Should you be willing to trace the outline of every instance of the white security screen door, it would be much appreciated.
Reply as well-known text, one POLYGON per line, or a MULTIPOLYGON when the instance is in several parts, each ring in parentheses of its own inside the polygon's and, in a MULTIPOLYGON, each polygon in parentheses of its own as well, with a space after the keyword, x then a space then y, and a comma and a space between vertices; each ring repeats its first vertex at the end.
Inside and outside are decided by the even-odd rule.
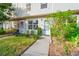
POLYGON ((50 25, 45 19, 44 26, 44 31, 45 35, 50 35, 50 25))

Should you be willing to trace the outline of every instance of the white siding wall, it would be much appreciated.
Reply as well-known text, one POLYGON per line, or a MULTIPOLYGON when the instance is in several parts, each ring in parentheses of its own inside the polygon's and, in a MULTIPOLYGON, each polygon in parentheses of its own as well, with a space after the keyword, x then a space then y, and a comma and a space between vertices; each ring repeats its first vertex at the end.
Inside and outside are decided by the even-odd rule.
POLYGON ((32 3, 31 5, 31 9, 30 14, 33 15, 44 14, 53 12, 53 8, 52 10, 53 4, 51 3, 47 3, 47 8, 41 9, 41 4, 39 3, 32 3))
POLYGON ((27 12, 26 7, 26 3, 14 3, 12 4, 15 9, 15 15, 18 16, 26 16, 27 14, 26 10, 27 12))
POLYGON ((13 29, 15 28, 14 23, 15 22, 9 21, 5 21, 4 23, 3 21, 3 26, 4 30, 8 30, 13 29))
POLYGON ((15 8, 15 12, 17 16, 21 16, 32 15, 44 14, 53 12, 53 4, 51 3, 47 3, 47 8, 41 9, 41 3, 31 3, 31 11, 30 9, 29 14, 26 13, 28 13, 26 9, 27 9, 27 8, 26 4, 28 3, 13 3, 13 7, 15 8))

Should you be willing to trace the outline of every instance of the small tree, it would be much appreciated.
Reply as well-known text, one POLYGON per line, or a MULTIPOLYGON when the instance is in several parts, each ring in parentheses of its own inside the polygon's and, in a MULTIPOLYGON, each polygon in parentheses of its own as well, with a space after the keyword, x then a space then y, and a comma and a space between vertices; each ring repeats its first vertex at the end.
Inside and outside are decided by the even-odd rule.
POLYGON ((71 31, 73 27, 71 28, 68 27, 71 26, 75 26, 76 25, 76 21, 75 23, 76 19, 77 21, 76 16, 73 16, 73 12, 71 11, 65 11, 63 12, 59 11, 59 12, 51 14, 50 16, 49 14, 49 19, 50 17, 53 18, 53 22, 51 31, 52 33, 51 32, 52 35, 60 37, 67 33, 68 33, 69 29, 71 31))
POLYGON ((0 20, 1 22, 9 19, 9 17, 7 17, 1 10, 0 13, 0 20))
POLYGON ((10 9, 10 8, 12 4, 10 3, 0 3, 0 21, 4 21, 9 19, 10 18, 6 16, 8 15, 5 15, 6 10, 10 9))
MULTIPOLYGON (((3 21, 9 20, 11 18, 9 17, 4 13, 8 10, 9 10, 12 4, 10 3, 0 3, 0 23, 4 24, 3 23, 3 21)), ((3 28, 0 28, 1 32, 0 33, 4 33, 4 32, 3 28)))

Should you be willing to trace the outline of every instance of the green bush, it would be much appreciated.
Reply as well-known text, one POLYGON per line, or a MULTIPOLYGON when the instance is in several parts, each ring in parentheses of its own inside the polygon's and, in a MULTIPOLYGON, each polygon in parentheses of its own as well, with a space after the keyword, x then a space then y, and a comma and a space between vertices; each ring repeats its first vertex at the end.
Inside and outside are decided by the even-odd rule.
POLYGON ((31 35, 34 37, 32 38, 39 39, 39 35, 35 34, 31 35))
POLYGON ((37 31, 33 30, 32 29, 31 34, 33 37, 33 38, 38 39, 40 37, 36 34, 38 33, 34 33, 37 31))
POLYGON ((5 32, 1 27, 0 31, 0 35, 5 33, 5 32))
POLYGON ((37 29, 37 33, 36 34, 33 30, 32 34, 35 39, 39 39, 40 37, 41 35, 42 37, 42 29, 38 27, 37 29))
POLYGON ((69 55, 70 53, 69 47, 65 45, 64 48, 64 53, 65 55, 69 55))
POLYGON ((65 35, 66 40, 73 42, 75 42, 79 36, 79 28, 75 27, 77 28, 74 28, 74 30, 69 32, 69 33, 65 35))
POLYGON ((39 26, 37 29, 37 35, 41 36, 42 34, 42 30, 39 26))

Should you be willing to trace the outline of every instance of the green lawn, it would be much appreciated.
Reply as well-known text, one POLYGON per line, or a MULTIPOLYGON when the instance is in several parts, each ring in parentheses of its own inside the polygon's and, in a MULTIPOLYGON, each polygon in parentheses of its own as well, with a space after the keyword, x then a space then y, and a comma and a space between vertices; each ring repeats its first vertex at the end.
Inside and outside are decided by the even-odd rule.
POLYGON ((35 41, 35 39, 34 38, 30 38, 25 36, 13 36, 4 38, 1 39, 0 37, 0 55, 5 55, 9 56, 14 55, 12 56, 18 55, 27 47, 35 41))

